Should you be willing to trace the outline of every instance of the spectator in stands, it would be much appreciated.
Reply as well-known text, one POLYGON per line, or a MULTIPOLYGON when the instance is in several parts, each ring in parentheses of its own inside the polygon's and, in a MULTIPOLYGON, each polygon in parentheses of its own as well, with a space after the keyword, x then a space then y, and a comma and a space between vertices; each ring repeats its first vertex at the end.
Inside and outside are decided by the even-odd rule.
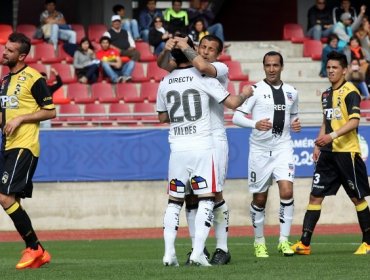
POLYGON ((96 56, 100 61, 104 72, 110 79, 112 83, 117 83, 126 82, 131 80, 131 75, 135 65, 135 62, 132 60, 125 59, 120 56, 120 52, 115 48, 111 47, 111 41, 110 37, 104 36, 100 38, 100 42, 101 50, 97 51, 96 56))
POLYGON ((208 0, 190 0, 190 6, 188 10, 187 10, 189 18, 190 25, 190 29, 193 30, 192 26, 195 24, 198 19, 202 19, 206 29, 209 33, 216 36, 222 40, 223 43, 224 41, 224 36, 223 25, 220 23, 213 24, 213 23, 215 16, 214 11, 213 13, 212 8, 208 0))
POLYGON ((320 77, 327 77, 327 72, 326 68, 327 60, 327 55, 332 51, 342 52, 338 47, 339 38, 338 37, 336 34, 331 34, 330 36, 329 34, 327 45, 323 48, 321 60, 321 64, 320 77))
POLYGON ((188 15, 187 11, 182 9, 182 0, 172 0, 172 8, 168 8, 163 12, 164 16, 164 19, 166 23, 167 29, 171 34, 175 34, 177 32, 184 34, 188 34, 188 28, 189 24, 188 15))
POLYGON ((141 37, 145 42, 149 42, 149 33, 150 29, 153 25, 153 21, 155 17, 162 16, 162 12, 158 9, 156 7, 156 0, 147 0, 146 4, 146 8, 140 11, 139 16, 139 21, 140 33, 141 37))
POLYGON ((345 13, 341 15, 341 20, 336 24, 335 25, 333 29, 333 33, 337 34, 340 40, 337 46, 341 49, 345 47, 348 43, 350 39, 359 28, 362 22, 362 19, 366 11, 366 6, 362 5, 364 6, 361 6, 360 14, 354 22, 352 21, 352 17, 350 13, 345 13))
POLYGON ((204 22, 202 18, 198 18, 194 23, 189 33, 189 35, 193 41, 195 46, 198 46, 200 41, 204 36, 209 35, 209 33, 206 28, 204 22))
POLYGON ((165 43, 169 38, 172 38, 172 34, 169 33, 163 26, 163 18, 159 16, 158 16, 154 18, 154 26, 150 28, 149 35, 149 44, 154 47, 154 53, 155 55, 159 55, 162 51, 164 49, 165 43))
POLYGON ((46 39, 51 43, 52 43, 55 49, 57 48, 58 40, 59 39, 67 41, 72 44, 76 44, 76 32, 71 29, 71 26, 66 24, 66 21, 62 13, 56 10, 56 0, 45 0, 45 6, 46 10, 41 13, 40 20, 44 37, 46 39))
POLYGON ((370 54, 370 26, 369 19, 367 15, 364 15, 362 19, 362 22, 359 28, 355 33, 355 34, 360 40, 362 48, 366 49, 370 54))
POLYGON ((99 66, 100 62, 96 59, 93 45, 87 37, 81 38, 81 40, 78 48, 74 54, 73 65, 75 69, 79 82, 84 84, 89 83, 93 83, 97 81, 99 73, 99 66))
POLYGON ((350 13, 352 17, 352 20, 355 20, 357 17, 357 13, 355 8, 351 6, 351 1, 349 0, 341 0, 340 7, 335 7, 334 6, 332 15, 333 17, 333 23, 335 24, 340 21, 340 18, 343 13, 350 13))
POLYGON ((360 41, 356 36, 352 36, 354 37, 351 37, 349 42, 347 46, 344 50, 344 53, 346 56, 348 64, 349 64, 354 60, 358 60, 360 67, 360 71, 365 74, 367 70, 368 65, 368 61, 370 61, 370 53, 366 52, 368 51, 366 50, 361 47, 360 41))
POLYGON ((125 8, 123 5, 117 4, 118 5, 114 5, 112 9, 114 15, 118 15, 121 17, 122 27, 124 29, 135 39, 133 40, 141 40, 138 25, 138 23, 136 19, 132 19, 125 16, 125 8))
POLYGON ((357 59, 353 59, 350 64, 350 66, 347 72, 346 76, 346 80, 353 83, 359 90, 364 100, 365 99, 369 99, 370 95, 369 94, 369 90, 365 81, 365 73, 363 73, 360 69, 360 61, 357 59))
POLYGON ((307 36, 312 38, 319 41, 322 37, 328 37, 332 32, 333 25, 332 14, 331 10, 326 6, 326 0, 316 0, 315 5, 310 8, 307 15, 308 17, 307 36))
POLYGON ((121 17, 118 15, 113 15, 111 19, 112 24, 110 29, 102 35, 111 38, 111 47, 118 50, 121 56, 126 56, 135 61, 140 61, 140 52, 135 49, 136 45, 133 39, 128 32, 124 29, 122 29, 121 22, 121 17))

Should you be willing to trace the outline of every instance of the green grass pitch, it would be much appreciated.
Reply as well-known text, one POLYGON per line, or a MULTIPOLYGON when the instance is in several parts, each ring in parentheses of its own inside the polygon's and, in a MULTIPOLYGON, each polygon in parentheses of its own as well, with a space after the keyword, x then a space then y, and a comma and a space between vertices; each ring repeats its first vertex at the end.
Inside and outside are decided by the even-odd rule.
MULTIPOLYGON (((312 246, 313 255, 305 256, 282 257, 277 251, 277 237, 268 237, 267 241, 270 257, 265 259, 256 259, 253 254, 253 241, 252 237, 234 238, 229 238, 229 246, 232 257, 231 263, 225 266, 214 267, 187 267, 183 265, 190 247, 190 241, 186 239, 177 239, 176 246, 180 267, 166 267, 162 266, 163 246, 163 240, 159 239, 133 240, 66 241, 55 241, 43 242, 52 255, 52 262, 48 265, 39 269, 16 271, 15 265, 19 258, 23 242, 11 243, 5 242, 0 244, 0 267, 1 279, 8 280, 19 279, 36 280, 71 279, 110 279, 167 279, 171 280, 188 279, 256 279, 260 280, 267 279, 370 279, 369 271, 370 255, 361 256, 353 255, 353 253, 359 245, 360 235, 338 235, 324 236, 314 236, 312 246)), ((210 252, 214 250, 215 240, 211 237, 206 244, 210 252)), ((297 240, 298 236, 293 236, 290 240, 297 240)))

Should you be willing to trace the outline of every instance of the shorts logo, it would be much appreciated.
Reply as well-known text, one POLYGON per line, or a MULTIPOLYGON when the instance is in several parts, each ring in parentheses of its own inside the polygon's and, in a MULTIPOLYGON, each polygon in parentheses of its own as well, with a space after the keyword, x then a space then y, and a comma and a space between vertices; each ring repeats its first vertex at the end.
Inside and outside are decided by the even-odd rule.
POLYGON ((199 176, 194 176, 191 180, 191 185, 193 190, 195 190, 204 189, 208 187, 207 183, 205 179, 199 176))
POLYGON ((6 171, 3 173, 2 180, 2 184, 6 184, 8 180, 9 176, 9 175, 6 171))
POLYGON ((171 191, 179 193, 184 193, 185 191, 185 187, 184 183, 183 183, 180 181, 176 179, 172 179, 170 182, 170 187, 169 185, 170 191, 171 191))
POLYGON ((355 188, 354 184, 351 180, 347 180, 349 181, 347 182, 350 189, 355 190, 355 188))

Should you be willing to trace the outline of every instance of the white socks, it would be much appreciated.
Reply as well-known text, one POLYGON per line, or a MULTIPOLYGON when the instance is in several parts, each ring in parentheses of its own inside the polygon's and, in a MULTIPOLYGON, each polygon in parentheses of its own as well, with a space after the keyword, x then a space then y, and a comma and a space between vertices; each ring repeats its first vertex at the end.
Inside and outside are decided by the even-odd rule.
POLYGON ((265 208, 260 208, 257 206, 251 203, 250 208, 250 213, 253 229, 254 227, 255 243, 265 243, 264 232, 264 222, 265 212, 265 208))
POLYGON ((192 204, 191 206, 192 208, 186 208, 186 217, 188 226, 189 234, 192 244, 192 248, 194 247, 195 233, 195 219, 197 212, 198 208, 198 204, 196 204, 193 209, 192 204))
POLYGON ((216 243, 216 248, 222 249, 224 252, 228 252, 227 240, 228 236, 229 216, 229 212, 228 207, 224 200, 215 205, 213 212, 214 216, 214 224, 215 234, 217 245, 216 243))
POLYGON ((170 202, 169 202, 165 212, 164 219, 164 234, 165 252, 165 256, 171 257, 176 255, 175 250, 175 241, 179 224, 179 216, 182 206, 182 205, 170 202))
POLYGON ((289 238, 291 228, 294 210, 294 198, 287 200, 281 200, 280 203, 279 219, 280 221, 280 235, 279 242, 288 241, 288 236, 289 238))

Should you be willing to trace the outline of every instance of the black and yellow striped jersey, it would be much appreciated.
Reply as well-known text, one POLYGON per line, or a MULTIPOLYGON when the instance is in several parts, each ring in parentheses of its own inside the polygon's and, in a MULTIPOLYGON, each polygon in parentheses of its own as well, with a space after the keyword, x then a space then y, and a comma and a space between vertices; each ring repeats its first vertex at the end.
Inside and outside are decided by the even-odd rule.
MULTIPOLYGON (((321 99, 325 124, 325 133, 328 134, 338 129, 347 123, 351 119, 355 118, 360 119, 360 107, 361 97, 357 88, 351 82, 344 82, 338 89, 334 90, 330 88, 323 92, 321 99)), ((333 142, 320 149, 322 150, 336 152, 351 152, 360 153, 360 149, 357 132, 357 128, 340 137, 333 140, 333 142)))
MULTIPOLYGON (((41 108, 46 109, 55 109, 50 92, 49 91, 45 80, 38 71, 28 66, 26 66, 16 73, 10 73, 3 78, 1 82, 0 92, 2 119, 2 132, 6 122, 20 115, 29 114, 36 112, 41 108)), ((38 157, 40 152, 39 143, 39 122, 34 123, 22 123, 11 136, 6 136, 3 132, 2 139, 2 150, 7 150, 15 148, 26 148, 30 150, 34 156, 38 157)))

